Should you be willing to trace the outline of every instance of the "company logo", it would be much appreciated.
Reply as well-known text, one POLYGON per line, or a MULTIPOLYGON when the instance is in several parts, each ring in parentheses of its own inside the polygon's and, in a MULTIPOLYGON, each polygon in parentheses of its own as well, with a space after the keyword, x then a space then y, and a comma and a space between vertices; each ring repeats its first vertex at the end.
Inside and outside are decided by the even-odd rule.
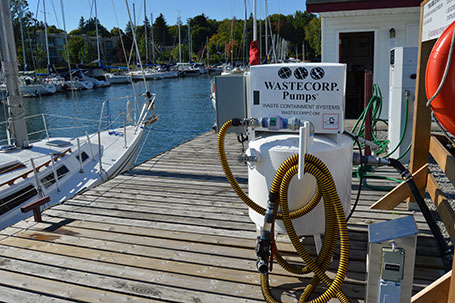
POLYGON ((298 67, 294 72, 294 76, 298 79, 302 80, 306 78, 308 76, 308 72, 306 68, 302 67, 298 67))
POLYGON ((278 70, 278 76, 282 79, 288 79, 292 74, 292 72, 290 68, 286 67, 283 67, 278 70))
POLYGON ((325 77, 325 72, 323 68, 321 67, 315 67, 310 70, 310 72, 308 72, 307 68, 303 67, 297 67, 292 73, 292 70, 288 67, 282 67, 277 71, 278 76, 282 79, 289 79, 292 75, 293 74, 295 78, 299 80, 303 80, 305 79, 310 75, 312 79, 316 80, 320 80, 325 77))
POLYGON ((323 78, 325 74, 325 72, 323 68, 319 67, 314 67, 316 68, 312 68, 310 72, 310 76, 315 80, 319 80, 323 78))

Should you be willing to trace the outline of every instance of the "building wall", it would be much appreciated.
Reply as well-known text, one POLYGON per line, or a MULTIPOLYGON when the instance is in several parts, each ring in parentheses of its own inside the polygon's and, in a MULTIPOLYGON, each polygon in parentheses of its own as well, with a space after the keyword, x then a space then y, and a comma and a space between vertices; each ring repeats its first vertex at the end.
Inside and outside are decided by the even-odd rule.
MULTIPOLYGON (((64 54, 64 43, 65 35, 62 33, 48 33, 49 56, 51 64, 58 66, 65 66, 66 64, 63 54, 64 54)), ((115 49, 118 37, 112 37, 108 38, 104 37, 99 37, 101 48, 100 52, 102 61, 108 64, 115 62, 115 55, 116 51, 115 49)), ((36 42, 40 47, 41 49, 46 50, 45 34, 44 31, 37 31, 36 36, 36 42)), ((97 41, 96 37, 90 35, 89 39, 89 43, 96 49, 96 45, 97 41)), ((68 36, 69 41, 72 36, 68 36)), ((81 37, 85 39, 85 36, 81 36, 81 37)))
POLYGON ((370 10, 344 11, 321 13, 322 41, 322 62, 339 62, 339 34, 346 32, 357 32, 372 31, 375 33, 374 46, 374 70, 373 81, 379 85, 383 96, 383 105, 381 118, 386 119, 388 118, 389 74, 389 50, 394 47, 405 46, 418 46, 419 32, 420 8, 416 7, 408 8, 380 9, 370 10), (395 39, 390 38, 389 29, 395 28, 395 39))

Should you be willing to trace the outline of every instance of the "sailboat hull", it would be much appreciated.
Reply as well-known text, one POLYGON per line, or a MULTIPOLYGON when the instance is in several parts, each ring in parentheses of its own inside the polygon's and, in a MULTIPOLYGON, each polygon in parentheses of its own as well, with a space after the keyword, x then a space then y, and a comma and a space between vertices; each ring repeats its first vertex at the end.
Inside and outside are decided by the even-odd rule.
POLYGON ((40 84, 33 84, 29 85, 25 85, 20 87, 21 95, 24 97, 34 97, 54 94, 57 90, 55 84, 48 84, 44 85, 40 84))
MULTIPOLYGON (((98 185, 115 176, 131 168, 135 162, 145 130, 134 126, 127 126, 126 131, 126 146, 123 128, 100 132, 101 142, 101 147, 97 144, 98 140, 96 135, 88 142, 86 137, 80 137, 80 153, 77 147, 77 139, 59 138, 54 138, 54 140, 69 143, 60 147, 51 147, 44 140, 33 144, 33 147, 16 159, 19 163, 24 163, 25 167, 8 172, 0 175, 0 230, 28 217, 31 213, 23 214, 19 208, 39 198, 41 188, 42 196, 50 196, 50 201, 47 206, 63 202, 79 193, 98 185), (38 185, 30 164, 29 158, 34 158, 37 173, 38 185), (17 193, 21 193, 28 190, 27 199, 17 200, 17 193), (64 151, 65 153, 54 161, 54 166, 50 160, 51 155, 61 155, 64 151), (7 182, 11 180, 15 180, 11 185, 7 182), (58 177, 55 179, 54 168, 58 177), (83 160, 81 165, 79 157, 83 160), (45 162, 50 162, 45 166, 45 162)), ((17 157, 13 154, 0 154, 0 164, 6 158, 17 157)))

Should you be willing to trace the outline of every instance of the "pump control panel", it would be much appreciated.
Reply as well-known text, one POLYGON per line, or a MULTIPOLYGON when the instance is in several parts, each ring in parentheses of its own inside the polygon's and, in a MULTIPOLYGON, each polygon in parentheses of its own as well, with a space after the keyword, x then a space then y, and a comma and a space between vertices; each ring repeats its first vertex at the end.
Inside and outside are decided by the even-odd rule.
POLYGON ((260 130, 269 131, 276 131, 280 129, 279 124, 275 127, 270 127, 273 122, 291 121, 295 120, 308 121, 313 124, 315 133, 341 133, 344 128, 343 121, 344 115, 346 64, 312 63, 296 63, 294 64, 276 64, 252 66, 247 77, 247 99, 248 116, 256 118, 262 121, 271 117, 275 117, 268 125, 260 130))
POLYGON ((382 250, 381 279, 384 280, 398 282, 403 279, 403 272, 405 255, 405 251, 401 248, 383 248, 382 250))

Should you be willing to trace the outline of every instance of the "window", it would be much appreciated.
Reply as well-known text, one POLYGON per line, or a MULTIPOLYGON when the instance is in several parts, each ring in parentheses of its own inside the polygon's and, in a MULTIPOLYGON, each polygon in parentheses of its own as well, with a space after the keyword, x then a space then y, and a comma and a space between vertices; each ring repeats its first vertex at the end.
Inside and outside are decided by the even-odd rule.
POLYGON ((13 193, 4 198, 0 198, 0 215, 1 215, 16 207, 20 205, 29 199, 37 195, 38 194, 36 190, 33 185, 28 185, 20 190, 13 193))
MULTIPOLYGON (((82 158, 82 162, 84 162, 90 157, 84 152, 81 153, 82 158)), ((76 155, 76 159, 79 160, 79 155, 76 155)))
MULTIPOLYGON (((49 187, 56 182, 54 177, 54 173, 52 171, 51 173, 47 175, 40 180, 43 185, 47 188, 49 187)), ((65 174, 69 172, 69 171, 66 166, 63 165, 56 170, 56 171, 58 179, 61 179, 65 174)))

